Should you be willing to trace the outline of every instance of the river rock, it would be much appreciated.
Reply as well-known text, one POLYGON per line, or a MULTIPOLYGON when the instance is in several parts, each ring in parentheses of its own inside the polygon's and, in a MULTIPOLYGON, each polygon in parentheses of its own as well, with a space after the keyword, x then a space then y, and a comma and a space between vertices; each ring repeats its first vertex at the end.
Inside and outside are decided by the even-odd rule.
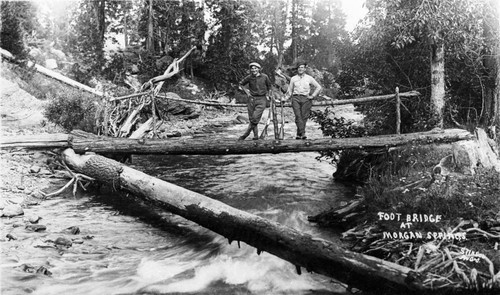
POLYGON ((43 241, 39 239, 34 240, 31 245, 34 248, 42 248, 40 249, 54 248, 54 244, 53 246, 52 241, 43 241))
POLYGON ((18 267, 21 271, 29 273, 40 273, 49 276, 52 274, 45 266, 41 266, 37 267, 27 264, 23 264, 18 267))
POLYGON ((174 131, 170 133, 167 133, 167 138, 174 137, 180 137, 182 136, 181 132, 177 131, 174 131))
POLYGON ((55 59, 46 59, 45 62, 45 67, 49 69, 56 69, 58 67, 57 62, 55 59))
POLYGON ((237 122, 239 122, 241 124, 249 123, 249 121, 247 117, 240 115, 239 114, 236 118, 237 122))
POLYGON ((80 233, 80 230, 78 226, 72 226, 68 228, 63 231, 70 233, 74 235, 76 235, 80 233))
POLYGON ((45 225, 33 224, 29 224, 25 226, 25 230, 26 228, 27 230, 37 232, 46 230, 46 226, 45 225))
POLYGON ((31 172, 29 173, 39 173, 41 169, 41 167, 36 165, 32 165, 34 166, 31 166, 29 171, 31 172))
POLYGON ((23 201, 22 204, 24 206, 29 206, 38 205, 40 202, 40 200, 32 197, 31 194, 27 196, 26 196, 23 201))
POLYGON ((36 215, 31 214, 26 216, 26 220, 31 223, 34 224, 38 223, 38 221, 42 218, 37 215, 36 215))
POLYGON ((12 217, 22 215, 24 214, 24 212, 22 208, 19 204, 8 204, 10 205, 6 205, 2 211, 2 217, 12 217))
POLYGON ((10 233, 6 235, 7 240, 9 241, 13 240, 17 240, 17 238, 13 235, 10 233))
POLYGON ((36 199, 44 199, 45 197, 40 191, 37 190, 33 191, 30 195, 29 193, 29 197, 36 199))
POLYGON ((36 273, 40 273, 44 275, 49 276, 53 274, 44 266, 40 266, 36 269, 36 273))
POLYGON ((57 245, 61 246, 70 247, 72 246, 72 241, 66 238, 62 237, 58 237, 54 242, 55 245, 57 246, 57 245))

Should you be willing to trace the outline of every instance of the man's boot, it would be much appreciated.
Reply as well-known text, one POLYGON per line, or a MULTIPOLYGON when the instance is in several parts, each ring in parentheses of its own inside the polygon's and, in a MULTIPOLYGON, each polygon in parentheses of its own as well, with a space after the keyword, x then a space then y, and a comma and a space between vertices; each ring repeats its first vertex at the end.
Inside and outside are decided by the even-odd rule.
POLYGON ((238 140, 243 141, 241 140, 245 140, 248 137, 250 133, 253 129, 253 125, 250 123, 247 128, 247 129, 243 135, 238 138, 238 140))
POLYGON ((259 138, 258 129, 258 125, 256 124, 254 125, 253 126, 253 133, 254 135, 253 140, 258 140, 259 138))

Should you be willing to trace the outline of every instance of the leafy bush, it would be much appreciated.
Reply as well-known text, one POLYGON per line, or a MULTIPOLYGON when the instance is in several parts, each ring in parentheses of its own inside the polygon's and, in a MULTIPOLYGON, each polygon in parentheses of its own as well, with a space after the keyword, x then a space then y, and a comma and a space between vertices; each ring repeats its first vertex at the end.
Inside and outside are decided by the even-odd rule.
MULTIPOLYGON (((355 125, 353 120, 347 120, 343 117, 336 117, 334 112, 329 108, 327 108, 323 111, 319 110, 315 110, 311 112, 311 119, 320 124, 320 128, 324 136, 329 136, 333 138, 361 137, 366 135, 366 129, 362 126, 355 125)), ((336 164, 340 159, 340 151, 321 151, 318 159, 324 159, 336 164)))
POLYGON ((83 94, 75 90, 71 92, 67 92, 66 95, 60 95, 52 98, 48 104, 44 112, 45 117, 50 121, 60 126, 69 131, 75 129, 79 129, 88 132, 97 133, 97 121, 96 114, 98 113, 97 102, 95 96, 83 94))

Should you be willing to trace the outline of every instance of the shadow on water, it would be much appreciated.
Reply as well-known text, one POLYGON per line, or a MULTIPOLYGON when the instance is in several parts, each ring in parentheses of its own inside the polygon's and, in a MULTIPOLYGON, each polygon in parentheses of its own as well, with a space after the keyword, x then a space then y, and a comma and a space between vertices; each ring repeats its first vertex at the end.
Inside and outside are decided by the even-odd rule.
POLYGON ((215 255, 221 251, 220 244, 214 242, 214 238, 215 234, 198 226, 195 224, 181 217, 165 211, 151 203, 148 203, 141 199, 132 196, 114 192, 114 193, 94 195, 90 200, 93 202, 112 207, 119 212, 119 214, 136 218, 142 222, 179 238, 178 246, 183 244, 187 245, 195 250, 203 250, 208 256, 215 255))

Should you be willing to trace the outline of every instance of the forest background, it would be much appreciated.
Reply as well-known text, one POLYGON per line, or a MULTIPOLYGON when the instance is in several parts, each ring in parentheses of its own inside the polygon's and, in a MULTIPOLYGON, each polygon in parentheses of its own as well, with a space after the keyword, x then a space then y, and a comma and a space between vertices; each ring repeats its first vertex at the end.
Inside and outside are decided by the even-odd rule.
MULTIPOLYGON (((458 126, 470 129, 477 126, 498 126, 500 109, 499 98, 500 77, 499 4, 497 0, 414 0, 410 1, 388 0, 368 0, 364 2, 368 13, 352 33, 345 31, 346 16, 342 11, 340 0, 284 0, 280 1, 232 0, 161 1, 147 0, 123 1, 98 0, 94 1, 44 1, 49 10, 41 10, 33 1, 1 1, 1 47, 9 51, 21 60, 33 60, 62 52, 59 70, 79 82, 95 87, 95 81, 106 81, 129 88, 133 86, 129 79, 135 75, 140 84, 161 73, 173 59, 181 56, 194 46, 197 48, 186 61, 182 76, 205 81, 213 91, 235 94, 235 84, 247 74, 248 62, 257 61, 262 64, 264 72, 272 75, 277 68, 288 69, 299 59, 308 61, 314 75, 323 86, 325 95, 340 99, 367 94, 393 93, 396 86, 401 92, 416 90, 422 94, 419 98, 404 101, 401 132, 429 130, 434 127, 458 126), (109 50, 111 44, 118 44, 118 38, 122 38, 124 49, 109 50)), ((371 120, 370 133, 393 133, 395 126, 390 104, 379 103, 370 105, 364 111, 371 120)))

